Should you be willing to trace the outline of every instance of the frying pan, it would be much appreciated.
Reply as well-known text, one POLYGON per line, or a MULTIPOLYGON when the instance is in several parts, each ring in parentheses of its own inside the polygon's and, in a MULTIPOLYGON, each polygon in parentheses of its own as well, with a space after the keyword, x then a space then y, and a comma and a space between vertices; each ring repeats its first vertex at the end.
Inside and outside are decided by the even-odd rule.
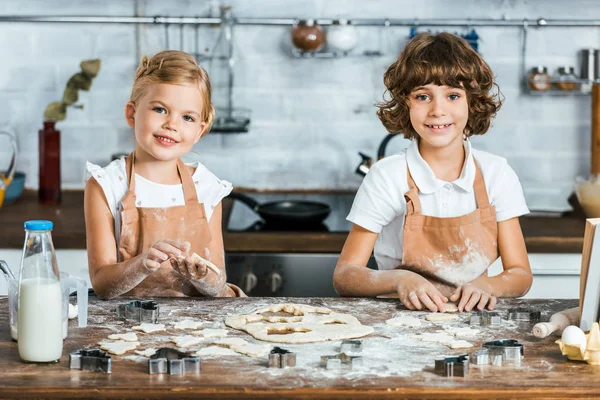
POLYGON ((241 201, 260 216, 267 224, 280 226, 285 225, 291 225, 291 227, 302 225, 319 225, 330 214, 331 210, 330 205, 323 203, 310 201, 296 200, 292 200, 274 201, 261 204, 249 196, 236 192, 232 192, 228 197, 241 201))

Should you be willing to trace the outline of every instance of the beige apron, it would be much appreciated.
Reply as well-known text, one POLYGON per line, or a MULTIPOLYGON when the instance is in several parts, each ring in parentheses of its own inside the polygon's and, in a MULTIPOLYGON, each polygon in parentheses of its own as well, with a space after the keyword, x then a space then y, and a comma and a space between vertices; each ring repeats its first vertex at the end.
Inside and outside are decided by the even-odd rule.
MULTIPOLYGON (((146 251, 156 242, 163 239, 181 240, 191 242, 190 253, 204 254, 204 250, 212 240, 203 204, 198 202, 196 191, 192 178, 182 161, 178 160, 177 167, 184 191, 185 205, 160 208, 141 208, 136 207, 134 161, 135 157, 133 152, 126 159, 126 167, 129 189, 121 202, 122 207, 121 216, 121 230, 119 246, 119 262, 125 261, 146 251)), ((168 260, 161 264, 161 267, 124 295, 131 296, 185 297, 184 296, 202 297, 191 282, 175 271, 168 260)), ((233 289, 237 296, 244 296, 243 292, 233 285, 228 285, 233 289)))
POLYGON ((403 256, 401 269, 411 270, 429 279, 445 296, 449 296, 459 287, 487 273, 488 267, 498 258, 497 237, 497 225, 495 207, 490 205, 485 185, 478 165, 474 159, 476 171, 474 182, 474 191, 478 209, 463 216, 444 218, 422 215, 418 189, 408 169, 408 184, 410 189, 405 195, 407 203, 407 213, 404 224, 403 243, 403 256))

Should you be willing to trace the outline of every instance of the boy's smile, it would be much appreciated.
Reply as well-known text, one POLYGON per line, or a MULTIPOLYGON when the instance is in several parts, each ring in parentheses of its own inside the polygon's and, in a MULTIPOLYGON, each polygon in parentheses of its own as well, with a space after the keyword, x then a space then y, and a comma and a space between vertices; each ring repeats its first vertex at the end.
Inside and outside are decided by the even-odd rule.
POLYGON ((456 141, 462 140, 463 133, 468 120, 468 104, 466 94, 463 89, 429 84, 414 89, 410 95, 410 118, 412 126, 420 137, 422 146, 437 148, 444 148, 451 145, 456 141))

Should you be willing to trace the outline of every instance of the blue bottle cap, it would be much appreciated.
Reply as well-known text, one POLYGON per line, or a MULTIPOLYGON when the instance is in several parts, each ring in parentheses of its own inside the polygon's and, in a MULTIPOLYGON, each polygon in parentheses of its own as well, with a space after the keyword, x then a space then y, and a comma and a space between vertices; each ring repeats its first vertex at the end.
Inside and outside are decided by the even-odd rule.
POLYGON ((53 224, 51 221, 43 220, 29 220, 31 221, 26 221, 24 224, 24 228, 27 230, 41 231, 46 230, 52 230, 53 228, 53 224))

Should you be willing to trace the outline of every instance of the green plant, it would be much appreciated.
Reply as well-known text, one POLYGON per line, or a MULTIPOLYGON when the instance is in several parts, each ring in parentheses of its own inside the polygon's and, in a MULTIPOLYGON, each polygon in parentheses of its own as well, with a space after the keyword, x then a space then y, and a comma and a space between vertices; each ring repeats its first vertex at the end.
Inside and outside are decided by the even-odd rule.
MULTIPOLYGON (((92 60, 85 60, 80 63, 81 71, 73 75, 69 80, 64 91, 62 100, 59 102, 53 102, 48 105, 44 112, 44 120, 49 121, 61 121, 66 119, 67 107, 72 106, 78 101, 78 91, 81 90, 88 91, 90 88, 92 83, 92 79, 96 77, 100 68, 100 59, 94 59, 92 60)), ((83 106, 78 107, 83 108, 83 106)))

